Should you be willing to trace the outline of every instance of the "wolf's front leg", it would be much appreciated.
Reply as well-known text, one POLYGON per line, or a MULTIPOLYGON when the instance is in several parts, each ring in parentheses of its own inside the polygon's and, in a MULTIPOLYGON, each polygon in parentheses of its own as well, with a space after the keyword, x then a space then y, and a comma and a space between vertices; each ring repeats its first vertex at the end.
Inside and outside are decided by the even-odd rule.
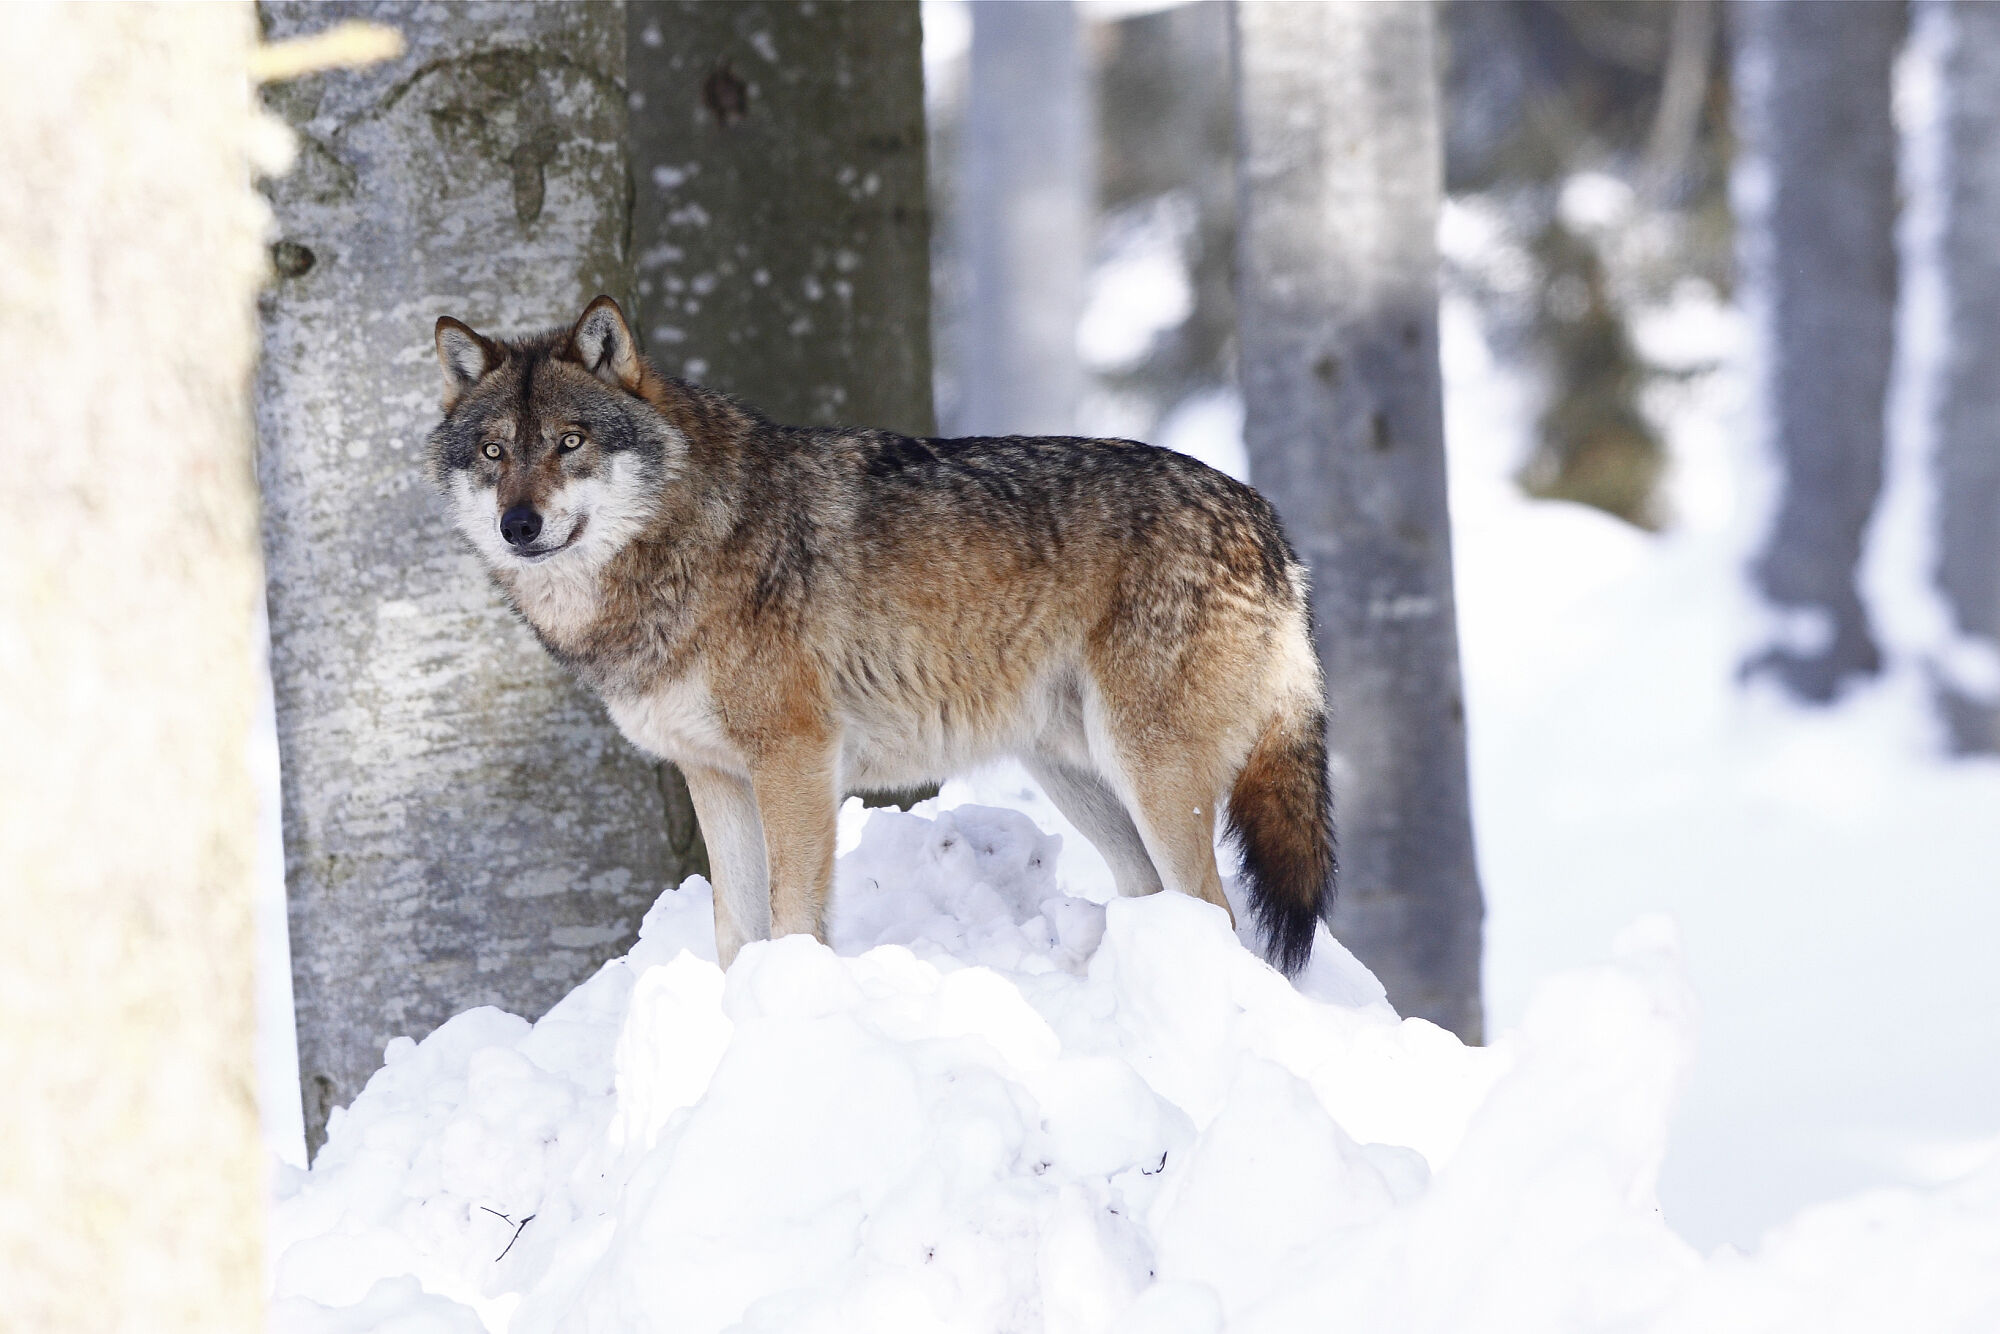
POLYGON ((714 914, 718 962, 726 970, 744 943, 766 938, 770 932, 770 896, 766 865, 764 832, 759 817, 756 799, 748 780, 705 766, 683 764, 682 769, 708 851, 714 894, 714 914))
POLYGON ((836 747, 824 742, 799 740, 772 746, 754 767, 752 781, 764 833, 766 858, 769 869, 772 935, 809 934, 824 941, 824 912, 832 880, 837 822, 836 747))

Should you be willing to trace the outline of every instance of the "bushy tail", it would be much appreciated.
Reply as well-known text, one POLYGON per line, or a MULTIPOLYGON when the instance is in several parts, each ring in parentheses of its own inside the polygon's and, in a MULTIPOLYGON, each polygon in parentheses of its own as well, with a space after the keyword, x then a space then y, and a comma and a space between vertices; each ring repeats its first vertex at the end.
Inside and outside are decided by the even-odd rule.
POLYGON ((1262 930, 1269 961, 1287 975, 1297 974, 1310 956, 1316 923, 1332 905, 1336 888, 1337 862, 1323 710, 1306 708, 1275 718, 1253 748, 1232 789, 1228 805, 1228 835, 1237 844, 1251 907, 1262 930))

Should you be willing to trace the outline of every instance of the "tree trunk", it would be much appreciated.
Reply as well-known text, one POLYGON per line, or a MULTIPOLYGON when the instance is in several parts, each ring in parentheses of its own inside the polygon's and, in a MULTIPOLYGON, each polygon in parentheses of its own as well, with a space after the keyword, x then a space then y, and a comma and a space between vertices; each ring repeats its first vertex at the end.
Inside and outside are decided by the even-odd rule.
POLYGON ((1482 912, 1469 814, 1463 701, 1456 645, 1438 355, 1435 234, 1441 179, 1432 9, 1426 4, 1238 4, 1235 49, 1240 146, 1239 309, 1250 478, 1277 506, 1312 575, 1319 650, 1327 673, 1337 817, 1342 831, 1342 891, 1331 925, 1380 978, 1399 1011, 1431 1019, 1472 1041, 1480 1035, 1479 951, 1482 912))
POLYGON ((929 240, 920 19, 915 3, 818 4, 763 1, 728 5, 642 0, 628 8, 633 171, 637 186, 634 225, 640 336, 663 370, 736 394, 777 420, 791 423, 872 425, 920 435, 934 434, 929 315, 929 240))
POLYGON ((410 46, 404 58, 363 72, 316 75, 282 87, 269 102, 301 135, 300 166, 272 190, 283 236, 273 250, 281 277, 266 301, 258 401, 274 684, 281 750, 294 975, 308 1147, 317 1150, 331 1110, 359 1092, 390 1036, 423 1033, 457 1011, 485 1003, 535 1015, 631 943, 648 904, 700 863, 684 789, 618 736, 596 703, 550 661, 455 536, 422 476, 423 439, 439 415, 432 321, 448 311, 484 330, 525 330, 570 320, 599 291, 629 297, 625 15, 617 6, 309 4, 265 4, 265 26, 280 36, 357 14, 401 28, 410 46))
MULTIPOLYGON (((1936 369, 1937 583, 1950 610, 1956 634, 1983 646, 1989 667, 2000 647, 2000 244, 2000 13, 2000 7, 1929 2, 1927 20, 1942 25, 1941 111, 1943 218, 1940 254, 1945 318, 1943 357, 1936 369)), ((2000 698, 1994 681, 1970 679, 1953 655, 1936 665, 1939 702, 1954 748, 1961 753, 2000 753, 2000 698)))
POLYGON ((252 878, 256 817, 248 763, 258 565, 246 389, 255 342, 252 296, 262 276, 263 209, 249 186, 254 129, 247 77, 255 26, 249 6, 6 6, 0 14, 0 366, 0 461, 9 483, 8 552, 0 572, 0 911, 9 943, 0 970, 0 1286, 9 1330, 249 1331, 261 1328, 262 1172, 254 1092, 252 878))
POLYGON ((1069 0, 1027 4, 1006 0, 973 0, 962 205, 964 250, 971 277, 961 398, 953 431, 969 434, 1063 434, 1075 432, 1084 379, 1075 341, 1084 298, 1091 219, 1093 119, 1078 16, 1069 0))
POLYGON ((1809 0, 1759 0, 1734 6, 1738 122, 1749 163, 1740 205, 1743 274, 1763 346, 1761 396, 1773 455, 1782 475, 1775 514, 1750 574, 1775 613, 1773 639, 1746 662, 1746 674, 1769 673, 1800 700, 1828 703, 1852 680, 1878 672, 1881 659, 1855 582, 1866 527, 1880 488, 1895 301, 1896 136, 1890 106, 1891 72, 1905 26, 1901 4, 1838 4, 1809 0))

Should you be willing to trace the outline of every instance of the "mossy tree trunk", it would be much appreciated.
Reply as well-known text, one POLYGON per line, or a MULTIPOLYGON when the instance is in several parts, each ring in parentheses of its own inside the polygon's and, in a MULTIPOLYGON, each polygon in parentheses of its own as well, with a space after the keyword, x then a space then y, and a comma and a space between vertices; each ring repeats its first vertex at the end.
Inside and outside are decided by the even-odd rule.
POLYGON ((647 350, 664 371, 736 394, 781 423, 874 425, 921 436, 934 433, 929 314, 929 237, 920 20, 917 4, 679 3, 641 0, 628 8, 638 325, 647 350))
POLYGON ((306 3, 263 4, 265 29, 282 36, 357 15, 402 29, 408 53, 369 71, 312 75, 275 91, 269 105, 300 133, 301 163, 271 191, 282 232, 274 254, 281 277, 266 299, 258 403, 273 672, 283 772, 285 839, 301 1073, 309 1148, 322 1143, 330 1111, 355 1097, 393 1035, 421 1035, 456 1011, 486 1003, 535 1016, 632 941, 648 904, 701 862, 684 788, 618 736, 597 703, 563 674, 501 601, 452 531, 422 476, 423 440, 439 414, 432 321, 448 312, 488 331, 520 331, 569 320, 598 292, 630 298, 625 16, 619 5, 306 3))
POLYGON ((249 772, 258 563, 248 399, 264 211, 250 186, 255 131, 248 76, 256 25, 247 3, 203 6, 6 6, 0 14, 0 393, 0 459, 9 483, 9 549, 0 573, 0 912, 7 938, 0 973, 0 1326, 19 1331, 251 1332, 262 1328, 264 1198, 253 1074, 253 870, 257 804, 249 772))
POLYGON ((1342 890, 1331 924, 1344 942, 1380 976, 1394 1005, 1477 1041, 1481 1028, 1479 973, 1482 909, 1470 822, 1464 713, 1455 626, 1438 352, 1435 229, 1442 180, 1431 6, 1343 1, 1323 4, 1246 3, 1235 6, 1239 153, 1238 311, 1251 481, 1272 499, 1312 573, 1317 639, 1327 678, 1336 815, 1342 838, 1342 890))

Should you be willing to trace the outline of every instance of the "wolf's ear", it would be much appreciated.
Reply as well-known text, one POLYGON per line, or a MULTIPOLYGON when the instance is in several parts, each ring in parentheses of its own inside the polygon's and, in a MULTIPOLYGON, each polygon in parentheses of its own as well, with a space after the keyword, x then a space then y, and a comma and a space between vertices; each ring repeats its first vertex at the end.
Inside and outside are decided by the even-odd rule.
POLYGON ((478 381, 499 362, 496 346, 461 322, 449 316, 438 319, 435 329, 436 350, 444 376, 443 407, 448 413, 478 381))
POLYGON ((569 353, 581 365, 606 383, 636 393, 641 383, 643 368, 635 341, 620 307, 610 296, 600 294, 583 312, 570 336, 569 353))

